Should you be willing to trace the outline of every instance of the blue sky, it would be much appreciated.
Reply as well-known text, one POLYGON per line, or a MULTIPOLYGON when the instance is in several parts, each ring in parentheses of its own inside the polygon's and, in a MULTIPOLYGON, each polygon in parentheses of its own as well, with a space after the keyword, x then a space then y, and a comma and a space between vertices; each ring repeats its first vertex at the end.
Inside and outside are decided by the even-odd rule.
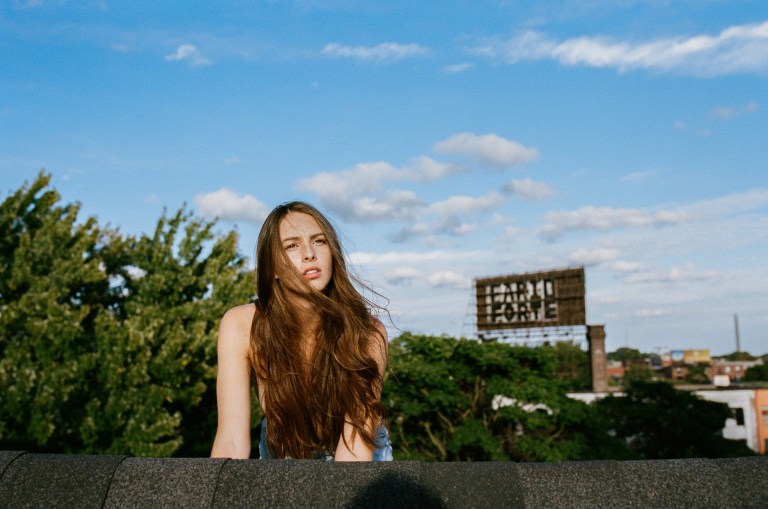
POLYGON ((218 217, 220 230, 238 228, 242 252, 251 255, 262 219, 273 206, 290 199, 309 200, 327 213, 341 230, 358 273, 388 298, 394 324, 402 330, 433 334, 467 335, 473 278, 581 265, 586 266, 588 322, 605 325, 609 350, 628 345, 646 351, 708 347, 715 355, 735 350, 733 315, 738 312, 742 350, 768 352, 768 3, 762 0, 611 0, 384 2, 342 0, 145 2, 18 0, 0 3, 0 194, 14 190, 46 168, 65 201, 81 201, 84 213, 129 233, 150 232, 165 208, 173 212, 184 204, 204 217, 218 217))

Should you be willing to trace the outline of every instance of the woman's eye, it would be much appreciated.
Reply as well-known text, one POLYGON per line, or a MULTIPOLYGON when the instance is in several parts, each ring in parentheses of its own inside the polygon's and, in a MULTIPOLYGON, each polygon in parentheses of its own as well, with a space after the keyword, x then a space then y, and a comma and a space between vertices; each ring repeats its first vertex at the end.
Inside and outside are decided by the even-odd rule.
POLYGON ((315 239, 315 244, 323 245, 327 242, 326 241, 325 239, 315 239))
POLYGON ((298 244, 294 243, 289 244, 285 245, 285 249, 287 250, 292 249, 298 247, 298 244))

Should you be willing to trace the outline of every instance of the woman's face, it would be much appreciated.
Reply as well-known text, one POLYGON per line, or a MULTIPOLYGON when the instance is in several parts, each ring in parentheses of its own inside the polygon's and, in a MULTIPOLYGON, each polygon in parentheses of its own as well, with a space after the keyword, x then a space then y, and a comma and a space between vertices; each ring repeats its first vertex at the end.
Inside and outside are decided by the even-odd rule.
POLYGON ((282 246, 292 263, 296 268, 301 276, 305 278, 313 288, 322 292, 327 286, 333 274, 332 254, 325 235, 315 219, 310 215, 300 212, 289 212, 281 221, 279 227, 279 235, 282 246))

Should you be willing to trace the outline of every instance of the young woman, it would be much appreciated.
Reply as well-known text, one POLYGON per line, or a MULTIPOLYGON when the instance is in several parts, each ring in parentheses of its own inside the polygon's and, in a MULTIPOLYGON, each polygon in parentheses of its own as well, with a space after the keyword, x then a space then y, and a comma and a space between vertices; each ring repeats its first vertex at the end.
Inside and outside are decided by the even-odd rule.
POLYGON ((250 384, 255 381, 261 410, 265 413, 259 450, 262 458, 318 458, 348 461, 391 460, 391 447, 386 429, 382 424, 381 388, 387 359, 387 340, 385 327, 370 313, 371 305, 356 289, 346 268, 342 249, 333 226, 317 209, 303 202, 292 202, 275 207, 264 222, 257 241, 257 300, 253 303, 232 308, 223 317, 219 329, 217 389, 218 409, 218 426, 211 457, 248 458, 251 450, 250 424, 251 418, 250 384))

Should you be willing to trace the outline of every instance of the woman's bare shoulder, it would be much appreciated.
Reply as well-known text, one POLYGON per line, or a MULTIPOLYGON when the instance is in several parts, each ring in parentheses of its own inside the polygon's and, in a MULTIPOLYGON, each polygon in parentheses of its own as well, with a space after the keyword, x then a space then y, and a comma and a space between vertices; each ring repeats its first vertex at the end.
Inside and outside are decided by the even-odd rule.
POLYGON ((253 303, 249 303, 230 308, 224 315, 223 320, 239 322, 247 322, 249 327, 254 315, 256 311, 256 305, 253 303))
POLYGON ((252 303, 250 303, 230 308, 224 315, 221 321, 219 331, 219 343, 234 344, 247 347, 250 341, 250 335, 251 325, 257 307, 252 303))

